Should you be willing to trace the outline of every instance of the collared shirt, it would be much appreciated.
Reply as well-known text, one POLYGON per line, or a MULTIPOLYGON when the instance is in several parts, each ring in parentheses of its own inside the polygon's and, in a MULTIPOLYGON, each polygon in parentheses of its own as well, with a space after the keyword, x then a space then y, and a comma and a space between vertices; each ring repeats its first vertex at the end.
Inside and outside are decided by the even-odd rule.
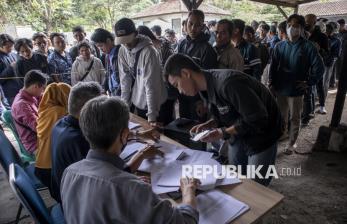
POLYGON ((51 74, 57 74, 61 75, 62 81, 67 84, 71 85, 71 75, 72 59, 69 53, 67 52, 65 52, 65 56, 62 56, 61 54, 54 50, 48 57, 48 62, 50 66, 50 70, 51 74))
POLYGON ((61 184, 61 194, 65 220, 68 224, 87 223, 168 223, 198 223, 198 212, 189 205, 181 205, 174 208, 169 201, 160 199, 157 195, 152 192, 151 186, 140 180, 135 176, 129 173, 123 171, 125 163, 118 156, 105 153, 91 149, 88 153, 87 158, 71 165, 64 172, 61 184))
POLYGON ((58 120, 52 130, 51 144, 52 154, 52 194, 53 198, 59 202, 61 202, 60 193, 60 185, 62 176, 64 171, 68 166, 85 158, 90 148, 89 144, 83 135, 79 125, 78 119, 70 115, 68 115, 58 120))
POLYGON ((240 52, 239 49, 237 49, 230 43, 225 46, 219 47, 216 46, 214 47, 217 53, 218 57, 217 56, 218 64, 218 69, 232 69, 242 71, 244 70, 244 62, 240 52))
POLYGON ((22 88, 16 96, 12 105, 12 109, 11 113, 15 123, 16 129, 23 145, 28 152, 32 153, 36 150, 37 146, 37 137, 36 130, 38 114, 39 98, 33 96, 28 93, 22 88))
POLYGON ((247 147, 245 150, 248 155, 255 154, 265 150, 276 142, 282 133, 282 120, 280 112, 276 102, 269 90, 264 85, 245 74, 234 70, 225 69, 223 70, 212 70, 204 71, 204 75, 207 83, 207 96, 201 92, 201 96, 206 100, 209 105, 210 112, 221 127, 227 127, 234 126, 237 133, 236 138, 244 142, 247 147))

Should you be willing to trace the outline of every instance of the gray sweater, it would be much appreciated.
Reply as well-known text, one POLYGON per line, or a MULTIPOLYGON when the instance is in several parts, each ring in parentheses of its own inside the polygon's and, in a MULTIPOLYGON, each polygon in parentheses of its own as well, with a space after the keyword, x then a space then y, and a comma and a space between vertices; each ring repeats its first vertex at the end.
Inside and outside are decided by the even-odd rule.
POLYGON ((167 91, 164 82, 160 58, 159 54, 153 45, 150 39, 139 34, 137 37, 139 41, 135 48, 130 50, 123 46, 120 48, 118 58, 119 69, 121 89, 121 99, 125 101, 130 107, 133 103, 137 108, 148 111, 147 113, 148 121, 156 121, 159 114, 160 106, 167 100, 167 91), (136 53, 141 50, 137 66, 135 83, 132 88, 133 78, 131 74, 131 68, 134 66, 136 53))

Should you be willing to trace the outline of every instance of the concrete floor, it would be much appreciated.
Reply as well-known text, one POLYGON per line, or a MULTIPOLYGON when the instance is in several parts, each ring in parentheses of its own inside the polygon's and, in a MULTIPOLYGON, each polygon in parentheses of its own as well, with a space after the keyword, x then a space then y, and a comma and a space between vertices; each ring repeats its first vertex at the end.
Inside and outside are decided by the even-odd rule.
MULTIPOLYGON (((347 223, 347 192, 346 188, 347 184, 347 153, 336 153, 316 152, 310 153, 318 132, 318 128, 322 125, 329 125, 335 94, 330 94, 327 100, 328 115, 317 115, 308 127, 302 129, 298 142, 298 146, 300 151, 309 153, 304 155, 294 154, 289 156, 282 153, 283 148, 286 142, 280 143, 276 165, 278 172, 282 168, 291 168, 291 170, 301 168, 301 176, 281 176, 279 179, 273 180, 269 187, 274 190, 283 194, 286 197, 282 203, 267 214, 263 219, 263 223, 278 224, 298 224, 302 223, 327 224, 338 224, 347 223)), ((8 184, 6 175, 0 167, 0 224, 14 222, 19 203, 12 193, 8 184)), ((41 193, 48 206, 54 204, 54 200, 50 198, 48 191, 41 193)), ((347 123, 347 101, 346 103, 342 120, 343 123, 347 123)), ((22 219, 20 223, 32 223, 30 217, 22 219)), ((28 214, 25 210, 22 216, 28 214)))

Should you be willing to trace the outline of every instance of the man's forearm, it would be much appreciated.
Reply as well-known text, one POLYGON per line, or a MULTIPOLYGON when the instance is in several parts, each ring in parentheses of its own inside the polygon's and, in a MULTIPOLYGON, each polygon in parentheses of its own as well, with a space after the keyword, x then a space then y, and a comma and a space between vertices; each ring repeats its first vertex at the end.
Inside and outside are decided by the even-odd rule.
POLYGON ((231 135, 237 135, 237 132, 234 125, 232 126, 228 127, 224 130, 231 135))

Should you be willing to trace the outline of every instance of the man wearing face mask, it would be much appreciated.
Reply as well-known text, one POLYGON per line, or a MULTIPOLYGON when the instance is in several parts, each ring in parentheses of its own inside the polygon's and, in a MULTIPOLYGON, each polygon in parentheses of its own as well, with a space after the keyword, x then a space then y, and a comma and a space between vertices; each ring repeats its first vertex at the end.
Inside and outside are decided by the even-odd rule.
POLYGON ((285 149, 285 154, 291 154, 296 147, 296 141, 299 133, 302 109, 303 107, 303 96, 309 87, 314 85, 322 78, 324 71, 324 65, 322 59, 319 54, 317 49, 311 41, 306 40, 303 36, 305 21, 304 17, 294 14, 287 19, 287 31, 288 39, 278 43, 274 49, 272 54, 269 77, 269 85, 276 94, 279 107, 282 115, 285 120, 286 130, 288 125, 288 113, 291 115, 289 119, 291 124, 288 137, 288 133, 284 133, 283 138, 289 137, 289 143, 285 149))
MULTIPOLYGON (((71 165, 64 171, 61 183, 61 196, 64 213, 64 217, 67 223, 167 223, 192 224, 198 223, 198 219, 199 215, 196 209, 197 204, 195 193, 198 182, 194 179, 189 179, 185 178, 181 180, 182 203, 174 207, 168 200, 163 200, 153 193, 150 185, 142 181, 134 175, 123 171, 126 166, 123 160, 119 157, 127 141, 129 133, 128 125, 129 119, 129 110, 125 103, 115 97, 100 96, 89 101, 84 105, 81 111, 79 121, 80 127, 83 134, 91 147, 85 159, 71 165)), ((152 149, 150 154, 146 148, 138 152, 135 156, 140 162, 145 158, 149 158, 155 156, 159 150, 152 149)))

